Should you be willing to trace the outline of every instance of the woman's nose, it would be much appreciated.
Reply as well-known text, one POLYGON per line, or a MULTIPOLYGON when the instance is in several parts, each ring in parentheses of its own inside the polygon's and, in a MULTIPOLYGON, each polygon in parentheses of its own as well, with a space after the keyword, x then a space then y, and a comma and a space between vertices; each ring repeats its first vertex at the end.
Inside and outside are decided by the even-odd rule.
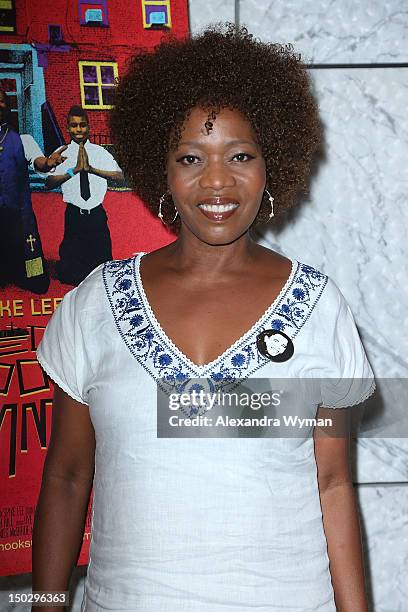
POLYGON ((204 168, 200 180, 200 185, 203 189, 208 188, 218 190, 227 187, 231 187, 235 185, 235 180, 229 169, 225 164, 224 161, 213 161, 207 163, 204 168))

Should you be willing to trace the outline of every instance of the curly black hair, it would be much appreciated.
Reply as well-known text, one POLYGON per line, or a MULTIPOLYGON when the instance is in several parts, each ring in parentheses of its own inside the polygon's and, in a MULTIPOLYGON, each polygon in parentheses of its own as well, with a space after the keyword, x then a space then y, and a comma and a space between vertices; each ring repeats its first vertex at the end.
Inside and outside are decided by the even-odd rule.
MULTIPOLYGON (((112 140, 119 164, 123 169, 133 190, 146 204, 153 213, 157 215, 160 196, 167 191, 166 160, 169 147, 176 148, 181 136, 182 124, 196 105, 209 111, 207 130, 211 130, 212 124, 221 108, 237 109, 248 119, 258 139, 266 164, 267 188, 274 197, 275 215, 288 210, 294 203, 298 192, 304 190, 314 154, 321 141, 321 124, 306 67, 290 45, 283 46, 259 41, 243 26, 228 23, 212 25, 198 36, 178 39, 168 35, 152 52, 140 52, 130 59, 126 74, 120 79, 116 92, 115 105, 109 120, 112 140)), ((270 208, 269 201, 265 193, 255 223, 268 220, 270 208)), ((174 204, 166 199, 162 209, 168 223, 174 215, 174 204)), ((179 216, 173 226, 177 230, 180 226, 179 216)))

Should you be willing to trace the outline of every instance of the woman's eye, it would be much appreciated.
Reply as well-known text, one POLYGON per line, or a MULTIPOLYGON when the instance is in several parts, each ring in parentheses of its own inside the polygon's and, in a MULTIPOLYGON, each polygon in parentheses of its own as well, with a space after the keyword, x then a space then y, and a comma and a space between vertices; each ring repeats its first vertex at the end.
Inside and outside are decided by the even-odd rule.
POLYGON ((195 162, 193 161, 198 159, 196 156, 192 155, 185 155, 177 160, 177 162, 179 162, 183 164, 184 165, 191 165, 195 162))
MULTIPOLYGON (((195 165, 200 162, 200 158, 194 155, 185 155, 176 160, 183 165, 195 165)), ((255 157, 251 155, 246 153, 239 153, 234 155, 232 159, 240 162, 244 162, 249 161, 255 157)))
POLYGON ((255 158, 251 155, 246 153, 237 153, 232 159, 241 158, 237 160, 241 162, 244 161, 248 161, 255 158))

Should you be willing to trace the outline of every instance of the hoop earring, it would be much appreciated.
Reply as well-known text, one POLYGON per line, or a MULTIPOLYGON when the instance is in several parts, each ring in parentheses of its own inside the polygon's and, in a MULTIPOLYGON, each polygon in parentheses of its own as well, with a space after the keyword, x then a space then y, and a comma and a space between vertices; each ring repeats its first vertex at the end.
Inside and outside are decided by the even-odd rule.
POLYGON ((265 191, 268 196, 269 201, 271 206, 271 211, 269 215, 268 221, 272 220, 271 219, 274 215, 274 209, 273 205, 274 199, 273 197, 265 187, 265 191))
POLYGON ((167 195, 171 195, 167 193, 164 193, 160 198, 159 203, 159 207, 158 216, 164 225, 170 225, 174 222, 178 215, 178 211, 176 209, 176 213, 173 219, 169 224, 164 221, 164 218, 162 212, 162 205, 167 195))

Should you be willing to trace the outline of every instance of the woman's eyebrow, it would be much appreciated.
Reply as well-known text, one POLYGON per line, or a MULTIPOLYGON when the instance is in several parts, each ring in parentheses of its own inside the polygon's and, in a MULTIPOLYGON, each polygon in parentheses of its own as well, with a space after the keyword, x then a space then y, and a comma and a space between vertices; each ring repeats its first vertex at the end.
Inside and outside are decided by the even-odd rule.
MULTIPOLYGON (((243 139, 234 139, 226 142, 226 146, 230 146, 234 145, 243 144, 251 145, 256 147, 258 146, 256 142, 251 140, 243 139)), ((195 146, 199 147, 206 143, 201 142, 199 141, 191 140, 187 140, 185 141, 180 141, 178 146, 186 145, 191 146, 195 146)))

